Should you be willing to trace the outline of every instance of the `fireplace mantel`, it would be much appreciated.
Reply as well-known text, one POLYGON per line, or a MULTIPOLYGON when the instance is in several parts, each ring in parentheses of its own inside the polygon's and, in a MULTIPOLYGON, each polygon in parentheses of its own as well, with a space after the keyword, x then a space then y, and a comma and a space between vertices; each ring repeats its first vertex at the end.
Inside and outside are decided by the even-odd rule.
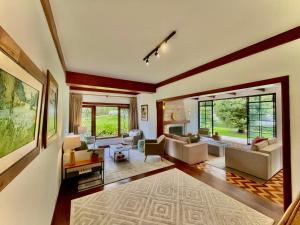
POLYGON ((190 120, 173 120, 171 121, 166 121, 162 122, 165 124, 163 125, 176 124, 185 124, 190 122, 190 120))

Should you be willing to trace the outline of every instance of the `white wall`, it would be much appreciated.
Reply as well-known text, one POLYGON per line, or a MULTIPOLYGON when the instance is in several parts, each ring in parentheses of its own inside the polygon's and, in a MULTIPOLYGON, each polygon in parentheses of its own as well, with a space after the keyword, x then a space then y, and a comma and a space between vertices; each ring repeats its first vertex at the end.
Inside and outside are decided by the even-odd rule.
POLYGON ((282 76, 286 75, 290 75, 290 96, 291 136, 292 182, 293 195, 294 199, 300 190, 300 176, 297 174, 300 169, 300 165, 298 162, 300 158, 300 153, 299 149, 300 143, 300 100, 299 102, 300 94, 300 66, 299 62, 300 56, 300 40, 297 40, 271 49, 225 65, 185 79, 176 82, 159 88, 154 98, 161 99, 186 94, 215 89, 223 87, 236 85, 245 83, 282 76))
POLYGON ((139 94, 137 97, 138 112, 138 116, 139 128, 140 129, 143 131, 145 138, 149 139, 153 139, 156 138, 157 129, 156 131, 157 124, 156 117, 157 119, 156 112, 156 101, 152 94, 139 94), (148 105, 148 121, 141 121, 141 105, 148 105))
POLYGON ((194 134, 198 133, 198 101, 193 99, 184 99, 184 102, 186 119, 191 121, 186 125, 186 133, 190 133, 194 134))
POLYGON ((0 0, 0 17, 1 25, 9 34, 21 47, 39 68, 44 72, 49 69, 59 84, 58 117, 58 138, 44 150, 0 193, 0 223, 4 225, 50 225, 60 185, 60 175, 61 141, 68 129, 68 89, 65 84, 65 79, 63 71, 57 55, 53 41, 41 6, 40 1, 29 1, 25 0, 19 1, 14 1, 0 0))

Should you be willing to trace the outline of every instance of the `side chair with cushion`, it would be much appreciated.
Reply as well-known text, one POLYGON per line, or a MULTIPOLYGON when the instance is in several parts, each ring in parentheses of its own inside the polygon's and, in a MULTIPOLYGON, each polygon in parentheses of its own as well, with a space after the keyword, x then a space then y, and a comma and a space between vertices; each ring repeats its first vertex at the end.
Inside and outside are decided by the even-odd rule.
POLYGON ((166 139, 164 135, 162 135, 156 140, 145 140, 145 150, 144 148, 145 156, 145 160, 143 161, 146 161, 148 155, 159 155, 161 158, 163 154, 164 156, 164 151, 165 147, 166 139))
POLYGON ((122 143, 125 144, 131 145, 132 147, 137 146, 139 140, 142 139, 143 135, 143 132, 142 131, 137 129, 132 129, 134 130, 130 130, 128 134, 123 134, 122 137, 122 143))
POLYGON ((198 133, 200 137, 209 137, 210 136, 209 133, 209 131, 210 133, 209 128, 199 128, 198 133))

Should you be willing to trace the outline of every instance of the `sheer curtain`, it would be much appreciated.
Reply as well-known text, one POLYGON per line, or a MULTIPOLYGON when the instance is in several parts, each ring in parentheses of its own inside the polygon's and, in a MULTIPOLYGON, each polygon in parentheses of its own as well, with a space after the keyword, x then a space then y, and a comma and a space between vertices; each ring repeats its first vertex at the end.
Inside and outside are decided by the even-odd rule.
POLYGON ((81 123, 82 99, 82 95, 80 94, 70 94, 69 109, 69 132, 74 132, 76 135, 78 132, 78 127, 79 127, 81 123))
POLYGON ((138 129, 138 116, 137 103, 137 99, 135 97, 131 97, 130 99, 129 116, 129 130, 136 129, 138 129))

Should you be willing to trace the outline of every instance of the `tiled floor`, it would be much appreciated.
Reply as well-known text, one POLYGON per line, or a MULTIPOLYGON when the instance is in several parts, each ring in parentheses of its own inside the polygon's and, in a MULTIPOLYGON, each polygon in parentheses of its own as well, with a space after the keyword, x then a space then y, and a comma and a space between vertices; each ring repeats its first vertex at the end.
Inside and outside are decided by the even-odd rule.
POLYGON ((246 178, 231 171, 227 171, 213 166, 206 163, 201 163, 196 166, 197 168, 213 175, 221 179, 244 189, 250 192, 258 195, 264 198, 283 206, 283 170, 280 171, 268 181, 263 183, 262 182, 254 181, 254 179, 249 179, 249 177, 246 178))

